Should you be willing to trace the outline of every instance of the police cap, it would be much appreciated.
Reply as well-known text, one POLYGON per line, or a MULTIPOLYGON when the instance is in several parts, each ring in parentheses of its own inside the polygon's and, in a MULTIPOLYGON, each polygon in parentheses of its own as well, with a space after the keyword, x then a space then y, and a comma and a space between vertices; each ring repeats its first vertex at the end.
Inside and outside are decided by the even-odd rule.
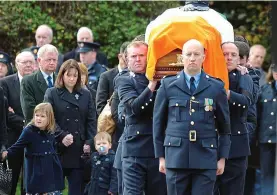
POLYGON ((95 42, 78 42, 79 50, 78 48, 77 53, 85 53, 91 51, 96 51, 100 48, 100 44, 95 42))
POLYGON ((10 56, 6 53, 2 51, 0 51, 0 62, 1 62, 7 65, 8 66, 10 66, 11 60, 10 56))

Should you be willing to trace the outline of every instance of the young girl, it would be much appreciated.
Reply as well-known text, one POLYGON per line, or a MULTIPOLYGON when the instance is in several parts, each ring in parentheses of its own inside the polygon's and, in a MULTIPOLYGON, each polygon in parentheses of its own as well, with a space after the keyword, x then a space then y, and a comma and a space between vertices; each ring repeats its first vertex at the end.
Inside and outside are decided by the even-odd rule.
POLYGON ((35 107, 32 121, 24 128, 21 135, 15 144, 2 153, 2 159, 15 155, 21 150, 25 147, 25 174, 26 172, 25 179, 26 189, 27 195, 60 195, 62 190, 64 189, 64 185, 62 169, 59 159, 55 151, 54 146, 55 137, 54 136, 55 121, 53 111, 51 104, 47 103, 41 103, 35 107))

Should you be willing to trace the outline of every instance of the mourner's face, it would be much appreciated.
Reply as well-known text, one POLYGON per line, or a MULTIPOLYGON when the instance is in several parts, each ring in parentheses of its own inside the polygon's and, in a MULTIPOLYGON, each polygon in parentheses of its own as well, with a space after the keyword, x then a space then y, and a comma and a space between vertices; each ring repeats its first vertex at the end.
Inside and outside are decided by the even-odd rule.
POLYGON ((66 88, 70 88, 73 89, 77 82, 78 76, 78 71, 76 69, 72 68, 68 70, 64 73, 63 78, 64 85, 66 88))
POLYGON ((91 35, 88 31, 82 31, 78 34, 77 41, 79 42, 83 42, 81 41, 86 42, 93 42, 93 39, 91 35))
POLYGON ((273 78, 276 82, 277 80, 277 72, 273 71, 272 70, 273 78))
POLYGON ((184 71, 189 74, 192 75, 194 75, 200 72, 201 72, 202 65, 205 59, 204 50, 204 49, 200 44, 196 43, 192 43, 188 45, 183 49, 183 55, 184 71))
POLYGON ((28 75, 32 73, 34 69, 35 61, 34 56, 31 54, 26 54, 22 56, 21 56, 18 60, 16 64, 18 72, 19 72, 21 76, 23 76, 28 75))
POLYGON ((222 49, 225 59, 227 66, 227 68, 229 72, 235 69, 236 69, 237 66, 239 62, 239 53, 238 49, 235 44, 231 43, 225 43, 224 45, 223 43, 222 49))
POLYGON ((127 49, 127 57, 128 67, 130 70, 131 71, 135 73, 144 73, 146 72, 147 58, 147 54, 148 48, 147 46, 142 44, 143 45, 133 46, 127 49))
POLYGON ((43 72, 44 71, 46 73, 50 73, 48 74, 55 72, 58 60, 58 54, 54 52, 45 52, 47 53, 43 53, 45 54, 39 58, 38 59, 39 65, 43 72))
POLYGON ((100 152, 106 154, 107 154, 109 149, 111 149, 111 145, 107 140, 103 139, 104 140, 96 140, 95 147, 95 149, 99 152, 104 149, 105 150, 100 152))
POLYGON ((44 130, 45 130, 45 129, 48 124, 48 118, 46 114, 46 112, 37 111, 35 114, 34 119, 35 127, 36 125, 39 129, 44 130))
POLYGON ((37 29, 35 37, 36 41, 38 47, 42 47, 43 45, 50 44, 52 40, 51 35, 49 31, 49 29, 45 28, 40 28, 38 29, 37 29))
POLYGON ((247 56, 243 56, 241 57, 240 55, 240 65, 242 66, 246 66, 247 62, 247 56))
POLYGON ((8 72, 8 68, 7 65, 1 62, 0 63, 0 78, 2 78, 6 76, 8 72))
POLYGON ((257 68, 261 68, 264 61, 265 55, 266 55, 266 51, 264 49, 260 48, 256 48, 252 50, 249 56, 249 62, 253 67, 257 68))
POLYGON ((89 65, 94 63, 96 59, 96 52, 94 51, 90 51, 85 53, 80 53, 80 59, 81 63, 86 64, 84 65, 89 65))

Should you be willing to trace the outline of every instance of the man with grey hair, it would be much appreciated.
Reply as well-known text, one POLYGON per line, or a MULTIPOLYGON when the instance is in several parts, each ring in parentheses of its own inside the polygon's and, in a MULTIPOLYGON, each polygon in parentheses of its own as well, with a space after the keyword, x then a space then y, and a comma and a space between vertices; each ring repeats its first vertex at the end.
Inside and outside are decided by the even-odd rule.
POLYGON ((21 98, 20 96, 22 108, 25 118, 26 125, 31 120, 33 115, 33 111, 36 105, 43 102, 45 92, 47 88, 53 87, 55 80, 55 75, 54 73, 56 69, 58 60, 58 51, 56 47, 50 44, 46 44, 40 48, 38 52, 38 56, 37 60, 39 65, 39 70, 36 72, 23 78, 21 82, 21 98))
MULTIPOLYGON (((34 57, 32 53, 28 51, 20 52, 16 57, 15 62, 17 70, 17 73, 6 77, 0 80, 0 85, 3 89, 4 94, 7 99, 8 109, 8 119, 7 123, 8 131, 8 141, 7 146, 9 147, 15 143, 18 139, 20 135, 23 128, 24 122, 24 117, 21 106, 20 101, 20 83, 23 77, 32 73, 34 67, 35 61, 34 57)), ((16 191, 17 184, 23 163, 23 149, 18 155, 13 157, 9 158, 9 163, 10 167, 13 171, 12 172, 12 188, 11 195, 15 195, 16 191)))
MULTIPOLYGON (((78 53, 76 52, 79 48, 79 42, 94 42, 94 38, 93 33, 91 29, 87 27, 82 27, 78 30, 77 35, 77 39, 78 47, 69 52, 64 54, 64 61, 68 60, 69 59, 74 59, 78 61, 80 61, 80 57, 78 53)), ((99 51, 97 51, 97 53, 96 60, 97 60, 99 64, 104 65, 107 67, 108 67, 108 62, 107 58, 105 54, 99 51)))
POLYGON ((37 28, 35 36, 36 42, 36 46, 41 47, 46 44, 50 44, 52 42, 53 36, 53 31, 48 25, 44 24, 42 25, 41 25, 37 28))

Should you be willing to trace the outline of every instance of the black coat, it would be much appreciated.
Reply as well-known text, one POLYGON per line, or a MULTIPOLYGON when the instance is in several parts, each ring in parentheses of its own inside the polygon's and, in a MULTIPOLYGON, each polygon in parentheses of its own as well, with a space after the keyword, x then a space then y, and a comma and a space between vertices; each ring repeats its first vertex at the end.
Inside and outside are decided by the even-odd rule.
POLYGON ((107 101, 111 96, 112 95, 114 90, 113 81, 115 77, 119 72, 118 67, 116 67, 114 68, 101 74, 100 77, 98 85, 96 97, 96 103, 98 116, 101 113, 107 103, 107 101))
POLYGON ((6 112, 7 114, 7 101, 4 95, 2 87, 0 87, 0 146, 5 146, 7 142, 7 127, 6 123, 7 119, 6 112))
POLYGON ((51 192, 64 189, 64 185, 62 169, 59 159, 54 149, 54 144, 55 139, 54 134, 47 133, 47 131, 42 131, 34 125, 28 125, 23 131, 20 137, 16 143, 8 149, 8 157, 17 155, 24 147, 25 149, 25 168, 24 175, 26 183, 26 189, 27 193, 33 193, 31 194, 40 193, 51 192))
POLYGON ((66 88, 51 88, 46 90, 44 101, 48 102, 52 104, 55 116, 57 128, 56 133, 58 140, 62 164, 63 168, 78 168, 82 167, 81 158, 83 151, 83 144, 92 144, 94 137, 96 133, 96 112, 93 106, 91 95, 89 91, 85 89, 81 88, 81 89, 70 94, 66 88), (74 143, 68 147, 65 147, 62 143, 63 138, 68 134, 72 134, 74 138, 74 143))
POLYGON ((23 128, 24 122, 24 117, 21 106, 20 99, 20 83, 17 72, 16 74, 11 75, 6 77, 0 80, 0 84, 2 87, 8 103, 8 107, 12 108, 14 112, 8 112, 8 124, 7 124, 9 131, 9 143, 12 144, 17 140, 23 128))

